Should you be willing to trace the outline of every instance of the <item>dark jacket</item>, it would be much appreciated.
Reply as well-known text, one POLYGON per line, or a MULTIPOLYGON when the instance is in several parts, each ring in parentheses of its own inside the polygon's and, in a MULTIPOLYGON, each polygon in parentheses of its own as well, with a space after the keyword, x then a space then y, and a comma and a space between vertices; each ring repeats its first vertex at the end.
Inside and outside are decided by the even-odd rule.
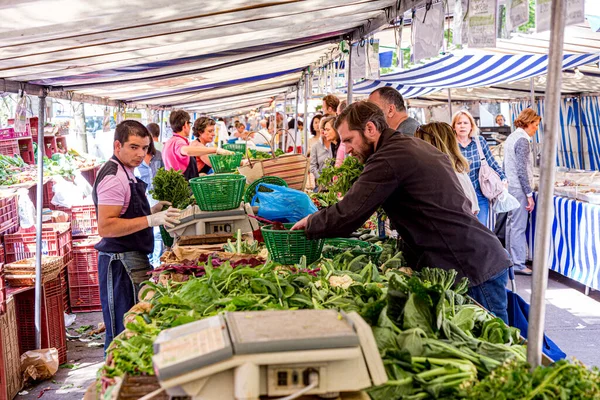
POLYGON ((428 266, 446 269, 456 269, 460 277, 467 276, 472 286, 480 285, 511 265, 507 254, 495 235, 479 222, 472 212, 448 157, 429 144, 419 139, 412 138, 388 129, 381 135, 375 153, 368 158, 363 172, 347 194, 338 204, 313 214, 308 220, 307 235, 312 238, 347 236, 360 227, 381 205, 402 238, 418 256, 417 268, 428 266))

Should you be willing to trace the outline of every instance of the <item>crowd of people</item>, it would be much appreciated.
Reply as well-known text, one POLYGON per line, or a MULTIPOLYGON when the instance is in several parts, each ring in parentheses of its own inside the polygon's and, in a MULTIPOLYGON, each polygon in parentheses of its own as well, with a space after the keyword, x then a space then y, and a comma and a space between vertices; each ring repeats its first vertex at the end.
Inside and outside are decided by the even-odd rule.
MULTIPOLYGON (((367 100, 348 105, 331 94, 322 98, 322 113, 315 114, 307 127, 312 135, 306 146, 312 175, 318 179, 323 169, 331 165, 340 166, 348 155, 356 156, 365 166, 363 173, 341 201, 298 222, 293 229, 304 229, 309 237, 344 237, 358 228, 381 206, 402 239, 406 260, 415 268, 429 265, 454 269, 471 281, 469 295, 506 321, 506 299, 507 268, 513 265, 517 273, 532 274, 526 265, 527 245, 525 237, 528 215, 533 209, 533 161, 530 145, 542 118, 531 109, 525 109, 514 122, 516 129, 506 140, 503 167, 495 160, 485 139, 480 135, 473 116, 464 109, 454 114, 451 124, 436 121, 422 125, 408 114, 404 99, 396 89, 385 87, 373 91, 367 100), (519 207, 507 213, 505 239, 501 242, 491 230, 494 219, 494 204, 498 201, 486 189, 495 178, 519 203, 519 207)), ((169 123, 174 135, 162 144, 159 125, 152 123, 147 126, 132 120, 121 122, 115 130, 114 155, 99 173, 93 189, 93 198, 98 210, 99 244, 99 274, 103 314, 107 330, 107 343, 123 329, 122 316, 137 300, 137 287, 158 260, 162 247, 157 235, 159 226, 171 227, 178 223, 179 212, 168 203, 153 200, 149 194, 156 171, 161 168, 181 171, 187 180, 213 172, 209 154, 229 155, 234 153, 215 145, 215 131, 223 122, 203 116, 193 121, 185 110, 170 112, 169 123)), ((253 131, 240 121, 234 121, 227 138, 260 145, 277 143, 288 152, 299 151, 301 124, 277 111, 271 118, 258 121, 253 131)), ((496 123, 504 125, 504 117, 498 116, 496 123)), ((328 190, 325 185, 314 190, 328 190)))

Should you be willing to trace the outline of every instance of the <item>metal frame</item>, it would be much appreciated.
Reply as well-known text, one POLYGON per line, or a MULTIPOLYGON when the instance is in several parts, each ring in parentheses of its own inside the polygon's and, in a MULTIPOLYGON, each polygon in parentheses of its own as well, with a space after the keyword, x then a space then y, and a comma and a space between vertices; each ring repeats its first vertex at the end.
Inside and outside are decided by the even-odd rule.
POLYGON ((555 165, 558 137, 562 74, 561 70, 565 25, 566 2, 562 0, 553 0, 552 4, 548 75, 546 93, 546 126, 541 161, 539 194, 537 207, 538 211, 536 225, 536 234, 533 261, 533 273, 530 317, 529 321, 528 336, 527 359, 532 368, 541 365, 546 306, 545 301, 545 295, 548 279, 548 264, 552 222, 554 217, 553 204, 554 181, 556 169, 555 165))

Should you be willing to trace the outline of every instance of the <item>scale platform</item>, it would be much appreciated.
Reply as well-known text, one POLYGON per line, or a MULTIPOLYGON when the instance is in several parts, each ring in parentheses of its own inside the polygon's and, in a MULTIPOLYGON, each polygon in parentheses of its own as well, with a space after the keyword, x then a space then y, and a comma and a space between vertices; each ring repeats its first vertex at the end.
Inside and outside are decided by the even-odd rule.
POLYGON ((286 311, 232 312, 163 331, 154 343, 154 367, 161 386, 172 396, 190 396, 196 400, 256 400, 263 396, 286 396, 304 389, 309 383, 309 374, 318 375, 318 383, 306 394, 329 396, 344 392, 354 392, 386 382, 387 378, 371 329, 357 313, 346 314, 333 310, 295 310, 286 311))
POLYGON ((243 233, 250 233, 259 228, 257 221, 248 217, 248 215, 254 215, 252 207, 243 203, 238 208, 230 210, 211 212, 205 211, 201 211, 197 204, 182 211, 180 219, 180 224, 166 231, 173 237, 194 236, 212 234, 219 234, 228 233, 235 234, 239 229, 243 233))

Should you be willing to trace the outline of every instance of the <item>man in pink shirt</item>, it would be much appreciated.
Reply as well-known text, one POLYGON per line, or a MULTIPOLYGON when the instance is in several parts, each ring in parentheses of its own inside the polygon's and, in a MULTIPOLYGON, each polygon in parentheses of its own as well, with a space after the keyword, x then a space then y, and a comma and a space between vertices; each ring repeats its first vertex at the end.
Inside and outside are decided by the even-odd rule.
POLYGON ((152 138, 146 127, 137 121, 125 120, 115 128, 114 155, 100 170, 94 184, 92 195, 96 207, 98 222, 98 232, 102 239, 94 246, 98 251, 98 274, 103 317, 106 329, 105 350, 109 346, 113 338, 125 329, 123 319, 126 312, 137 302, 139 285, 148 278, 147 274, 151 269, 148 256, 154 249, 153 227, 163 225, 171 227, 178 223, 179 210, 172 208, 162 212, 162 208, 170 203, 162 201, 151 208, 146 197, 146 183, 134 176, 134 169, 141 164, 148 151, 152 138))
POLYGON ((162 155, 166 170, 173 169, 181 171, 187 180, 191 179, 198 176, 198 171, 196 157, 211 154, 231 155, 233 152, 219 148, 212 147, 190 146, 189 136, 191 131, 191 119, 189 113, 183 110, 177 110, 170 113, 169 121, 174 134, 164 145, 162 155))

